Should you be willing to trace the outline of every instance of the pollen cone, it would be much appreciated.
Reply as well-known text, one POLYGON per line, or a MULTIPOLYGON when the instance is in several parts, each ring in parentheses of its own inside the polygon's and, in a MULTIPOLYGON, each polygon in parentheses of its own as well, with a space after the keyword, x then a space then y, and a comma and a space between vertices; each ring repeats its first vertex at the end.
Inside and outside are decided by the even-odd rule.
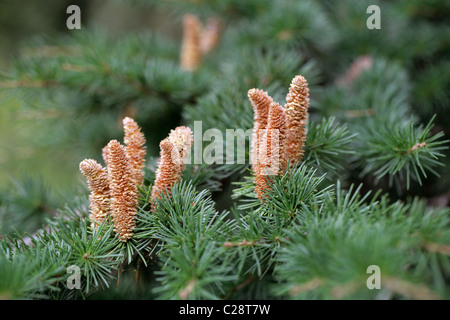
POLYGON ((189 127, 181 126, 171 130, 168 139, 173 143, 175 152, 178 152, 178 157, 174 154, 173 160, 181 167, 178 169, 180 172, 184 171, 186 162, 189 160, 190 152, 193 141, 193 132, 189 127))
POLYGON ((111 203, 111 215, 113 219, 114 229, 118 236, 120 241, 126 241, 132 238, 135 225, 135 216, 137 212, 138 198, 138 192, 129 158, 126 153, 125 147, 116 140, 111 140, 107 146, 108 150, 107 159, 107 168, 112 200, 111 203))
MULTIPOLYGON (((188 158, 193 139, 192 134, 192 130, 188 127, 180 126, 170 132, 169 136, 160 142, 160 157, 156 174, 155 182, 152 188, 152 199, 159 199, 163 193, 170 192, 172 185, 181 179, 182 174, 185 168, 185 164, 188 158)), ((156 208, 153 200, 152 207, 153 212, 156 208)))
POLYGON ((271 102, 269 109, 267 128, 262 139, 263 143, 259 145, 258 160, 255 173, 255 189, 257 196, 260 200, 263 200, 264 192, 269 189, 268 182, 269 176, 273 175, 277 175, 284 170, 285 163, 285 146, 286 124, 285 112, 283 107, 279 104, 275 102, 271 102))
POLYGON ((201 63, 202 55, 200 44, 200 40, 202 29, 201 23, 197 17, 191 14, 186 14, 183 18, 183 40, 181 49, 180 60, 180 65, 183 70, 189 71, 193 71, 197 69, 201 63))
POLYGON ((124 137, 124 141, 126 145, 126 152, 130 160, 130 165, 132 169, 133 173, 133 177, 137 185, 142 185, 144 181, 144 173, 145 157, 146 153, 145 146, 146 141, 145 137, 137 123, 130 117, 126 117, 123 119, 124 137))
POLYGON ((219 42, 221 25, 219 19, 214 17, 209 19, 204 29, 202 30, 200 40, 200 50, 203 55, 210 53, 217 46, 219 42))
POLYGON ((285 108, 287 129, 286 134, 286 160, 293 164, 302 160, 304 153, 303 148, 306 140, 309 102, 309 88, 306 80, 303 76, 299 75, 292 80, 287 96, 285 108))
POLYGON ((90 192, 89 198, 90 202, 90 213, 89 217, 91 221, 91 227, 93 228, 97 225, 102 223, 110 210, 110 202, 111 204, 108 176, 106 169, 102 167, 99 163, 92 159, 84 159, 79 166, 80 170, 86 178, 90 192))
POLYGON ((256 173, 257 161, 258 163, 259 145, 262 143, 265 130, 267 126, 268 117, 270 105, 274 100, 269 96, 267 92, 259 89, 253 88, 248 91, 248 97, 252 105, 254 113, 254 124, 251 143, 250 158, 250 162, 252 166, 252 170, 256 173))

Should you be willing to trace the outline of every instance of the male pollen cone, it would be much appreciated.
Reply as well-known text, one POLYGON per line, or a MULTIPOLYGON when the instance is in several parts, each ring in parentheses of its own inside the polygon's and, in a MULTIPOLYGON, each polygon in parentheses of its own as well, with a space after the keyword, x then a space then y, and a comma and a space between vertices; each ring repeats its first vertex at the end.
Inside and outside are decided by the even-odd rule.
POLYGON ((269 190, 268 181, 268 175, 277 175, 284 169, 285 161, 285 144, 286 122, 284 108, 279 104, 275 102, 271 102, 269 109, 269 113, 267 127, 263 140, 263 143, 259 145, 258 160, 255 173, 255 190, 258 198, 262 201, 265 190, 269 190))
POLYGON ((145 148, 146 139, 139 126, 133 119, 129 117, 125 117, 123 120, 124 136, 124 142, 126 145, 126 153, 130 159, 130 163, 133 173, 133 177, 137 185, 142 185, 144 181, 144 168, 146 151, 145 148))
POLYGON ((109 212, 110 210, 110 191, 107 170, 93 159, 84 159, 79 166, 80 170, 86 178, 90 192, 89 198, 90 202, 90 213, 89 217, 91 221, 91 227, 94 228, 97 224, 101 224, 109 212))
POLYGON ((173 144, 176 152, 178 152, 178 155, 172 155, 173 159, 172 159, 175 163, 179 164, 180 168, 178 169, 180 173, 185 170, 185 164, 188 159, 193 140, 193 134, 192 130, 188 127, 184 126, 180 126, 170 131, 168 138, 173 144))
POLYGON ((306 134, 308 117, 309 99, 309 88, 306 80, 303 76, 299 75, 292 80, 286 99, 286 103, 285 107, 287 128, 286 135, 286 157, 290 164, 293 164, 302 160, 304 153, 303 149, 306 139, 306 134))
MULTIPOLYGON (((168 139, 170 138, 166 138, 160 142, 160 157, 156 174, 155 182, 152 188, 152 199, 157 199, 161 198, 162 193, 166 193, 166 189, 170 193, 171 185, 180 179, 180 175, 179 166, 174 158, 174 144, 168 139)), ((155 204, 153 201, 152 206, 153 212, 155 209, 155 204)))
POLYGON ((183 40, 181 50, 180 63, 180 67, 184 70, 189 71, 193 71, 197 69, 201 63, 202 55, 200 44, 200 40, 202 29, 202 25, 198 18, 191 14, 186 14, 183 18, 183 40))
POLYGON ((267 124, 270 105, 273 101, 272 97, 269 96, 268 93, 260 89, 253 88, 248 91, 248 97, 252 105, 254 112, 254 124, 251 143, 250 158, 250 162, 253 170, 255 173, 258 160, 259 146, 262 141, 263 137, 267 124))
POLYGON ((279 104, 274 102, 270 105, 267 129, 267 140, 266 144, 267 152, 267 157, 268 163, 264 164, 270 166, 275 170, 272 174, 278 174, 283 167, 285 160, 285 148, 286 126, 286 122, 285 109, 279 104))
POLYGON ((138 198, 138 192, 129 158, 126 153, 125 147, 116 140, 111 140, 108 144, 107 167, 112 200, 111 205, 111 215, 113 219, 114 227, 115 232, 118 234, 119 240, 125 242, 133 236, 133 231, 135 227, 135 216, 137 212, 138 198))

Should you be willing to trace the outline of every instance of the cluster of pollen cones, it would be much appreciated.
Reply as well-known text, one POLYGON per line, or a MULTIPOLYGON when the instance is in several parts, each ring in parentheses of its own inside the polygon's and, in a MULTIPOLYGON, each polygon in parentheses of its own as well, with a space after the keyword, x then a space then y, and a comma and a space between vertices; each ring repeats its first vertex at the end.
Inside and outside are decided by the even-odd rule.
MULTIPOLYGON (((79 166, 80 170, 87 180, 89 191, 91 229, 104 222, 109 215, 112 219, 114 228, 119 240, 125 242, 132 238, 136 224, 135 220, 138 204, 138 186, 143 185, 146 150, 145 145, 146 141, 145 137, 137 123, 131 117, 123 118, 124 137, 124 145, 116 140, 111 140, 102 150, 102 154, 106 167, 104 167, 95 160, 91 159, 84 159, 79 166)), ((156 180, 151 194, 160 197, 161 191, 170 191, 171 185, 179 179, 184 169, 183 159, 190 148, 192 141, 192 131, 186 127, 178 127, 165 139, 161 143, 161 157, 158 167, 156 180)))
MULTIPOLYGON (((145 146, 146 140, 138 124, 130 117, 123 118, 124 144, 112 139, 102 150, 105 167, 92 159, 84 159, 79 166, 81 171, 86 178, 90 192, 90 217, 92 229, 102 223, 107 217, 111 217, 115 231, 120 241, 126 242, 133 237, 136 224, 135 217, 138 205, 138 186, 143 185, 146 150, 145 146)), ((265 192, 269 189, 268 182, 269 176, 280 174, 302 160, 307 128, 309 100, 309 91, 306 79, 299 74, 291 82, 284 106, 274 101, 265 91, 258 89, 251 89, 247 92, 254 111, 254 124, 250 159, 255 177, 255 190, 258 198, 263 202, 265 192)), ((157 200, 164 194, 169 195, 173 184, 180 180, 193 143, 193 132, 189 127, 181 126, 171 130, 168 136, 160 142, 160 157, 151 196, 151 209, 155 212, 157 200)))
POLYGON ((302 75, 297 75, 291 82, 284 107, 280 104, 274 101, 272 97, 266 92, 260 89, 253 88, 248 91, 248 97, 252 105, 254 112, 254 123, 250 159, 253 172, 255 176, 255 191, 258 198, 263 201, 265 191, 269 189, 268 184, 270 175, 277 175, 284 172, 290 166, 294 165, 302 160, 304 153, 303 149, 306 139, 306 134, 308 117, 309 99, 309 88, 306 80, 302 75))

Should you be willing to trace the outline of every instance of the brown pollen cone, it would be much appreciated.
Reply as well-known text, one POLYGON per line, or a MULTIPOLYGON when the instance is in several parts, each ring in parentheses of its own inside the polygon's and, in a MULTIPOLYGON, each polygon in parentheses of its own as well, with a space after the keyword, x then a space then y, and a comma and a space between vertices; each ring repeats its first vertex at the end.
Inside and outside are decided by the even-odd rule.
POLYGON ((299 75, 292 80, 287 96, 285 108, 287 129, 286 134, 286 160, 293 164, 302 160, 304 153, 303 147, 306 141, 306 134, 308 117, 309 99, 309 88, 306 80, 303 76, 299 75))
POLYGON ((145 148, 146 139, 139 126, 133 119, 129 117, 125 117, 123 120, 124 136, 124 141, 126 145, 126 152, 130 160, 130 164, 132 168, 133 173, 133 177, 137 185, 142 185, 144 181, 144 168, 146 151, 145 148))
POLYGON ((270 106, 273 100, 265 91, 259 89, 253 88, 248 91, 248 97, 252 105, 254 112, 254 124, 252 136, 250 155, 250 162, 252 166, 252 169, 255 173, 257 169, 258 156, 259 152, 259 146, 263 139, 264 132, 267 126, 268 117, 269 111, 270 106))
MULTIPOLYGON (((155 182, 152 188, 152 199, 156 199, 161 197, 162 193, 166 193, 166 189, 170 193, 171 186, 181 178, 180 166, 177 162, 178 152, 175 148, 174 144, 170 140, 169 138, 166 138, 160 142, 160 158, 156 172, 155 182)), ((152 210, 155 211, 155 203, 153 200, 152 206, 152 210)))
POLYGON ((218 45, 220 36, 221 24, 219 19, 214 17, 209 19, 208 20, 206 25, 204 29, 202 30, 200 40, 200 50, 203 55, 207 54, 213 50, 218 45))
MULTIPOLYGON (((156 172, 155 182, 152 188, 152 199, 160 198, 162 193, 166 193, 166 189, 170 195, 171 186, 176 182, 180 180, 190 153, 190 149, 193 142, 193 131, 188 127, 180 126, 170 131, 169 136, 160 142, 160 158, 156 172)), ((153 212, 155 209, 155 203, 153 200, 152 207, 153 212)))
POLYGON ((111 140, 108 144, 107 167, 112 200, 111 205, 111 215, 113 219, 114 229, 118 236, 120 241, 127 242, 133 235, 133 230, 135 227, 135 216, 137 212, 138 198, 138 192, 129 158, 126 153, 125 147, 116 140, 111 140))
POLYGON ((105 164, 107 164, 108 160, 107 161, 108 155, 108 145, 107 145, 103 147, 102 150, 102 157, 104 161, 105 164))
POLYGON ((269 163, 266 163, 266 165, 274 167, 274 171, 273 174, 278 174, 283 167, 285 163, 285 149, 286 127, 286 117, 284 108, 279 104, 274 102, 270 105, 267 129, 267 139, 266 144, 267 152, 269 163))
POLYGON ((86 178, 90 192, 89 198, 90 202, 90 213, 89 217, 91 221, 91 228, 94 228, 97 224, 101 224, 110 210, 110 202, 111 204, 108 176, 106 169, 102 167, 99 163, 92 159, 84 159, 79 166, 80 170, 86 178))
POLYGON ((285 147, 286 123, 285 110, 281 105, 273 101, 270 105, 267 127, 263 141, 264 141, 260 146, 258 157, 257 169, 255 173, 255 189, 257 196, 260 200, 263 200, 264 192, 269 189, 267 180, 269 175, 277 175, 282 172, 286 163, 285 160, 285 147))
POLYGON ((192 130, 188 127, 180 126, 170 131, 168 138, 174 145, 174 151, 178 152, 178 156, 173 155, 173 161, 180 166, 178 170, 180 173, 184 171, 185 167, 185 163, 186 163, 190 154, 190 150, 193 142, 193 134, 192 130))
POLYGON ((180 62, 180 67, 184 70, 189 71, 193 71, 197 69, 201 63, 202 55, 200 44, 200 40, 202 29, 202 25, 197 17, 191 14, 186 14, 183 18, 183 40, 181 49, 180 62))

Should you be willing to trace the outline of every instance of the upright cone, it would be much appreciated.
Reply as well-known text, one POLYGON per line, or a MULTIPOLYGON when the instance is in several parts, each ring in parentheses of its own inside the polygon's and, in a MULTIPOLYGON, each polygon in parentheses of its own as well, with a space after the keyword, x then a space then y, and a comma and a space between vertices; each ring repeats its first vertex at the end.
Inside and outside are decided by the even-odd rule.
POLYGON ((260 151, 259 147, 263 140, 264 133, 267 126, 269 111, 270 106, 273 101, 272 97, 269 96, 267 92, 259 89, 253 88, 248 91, 248 97, 252 105, 254 113, 254 124, 251 143, 250 154, 250 162, 252 166, 252 170, 256 172, 258 164, 258 155, 260 151))
POLYGON ((137 185, 142 185, 144 181, 144 169, 146 152, 145 147, 146 140, 145 137, 137 123, 130 117, 123 118, 124 138, 124 142, 126 145, 126 152, 130 160, 130 165, 133 171, 132 175, 137 185))
POLYGON ((111 199, 107 170, 94 160, 92 159, 84 159, 79 166, 80 170, 86 178, 90 192, 89 198, 90 202, 90 212, 89 216, 91 223, 91 228, 95 228, 99 224, 101 224, 110 211, 111 199))
POLYGON ((257 196, 260 200, 263 200, 264 192, 269 189, 268 182, 268 176, 277 175, 284 169, 285 163, 285 145, 286 121, 284 108, 279 104, 275 102, 271 102, 269 109, 269 114, 266 129, 262 138, 262 142, 259 146, 258 159, 255 172, 255 189, 257 196))
POLYGON ((200 40, 202 29, 201 23, 197 17, 191 14, 186 14, 183 18, 183 39, 180 57, 180 66, 183 70, 190 71, 194 71, 199 67, 202 58, 202 54, 200 44, 200 40))
POLYGON ((170 194, 171 188, 173 184, 181 179, 182 173, 185 168, 185 164, 191 148, 193 139, 192 134, 192 130, 188 127, 180 126, 170 132, 169 136, 160 142, 160 157, 156 174, 155 182, 152 188, 152 210, 155 211, 156 209, 155 199, 160 199, 162 194, 170 194))
POLYGON ((113 221, 115 231, 118 236, 119 240, 125 242, 133 237, 133 231, 135 227, 135 216, 137 212, 138 198, 138 192, 136 183, 134 177, 132 167, 130 163, 130 158, 126 155, 125 147, 116 140, 111 140, 108 144, 107 167, 111 193, 111 214, 113 221))
POLYGON ((292 80, 286 99, 286 106, 285 104, 287 129, 286 134, 286 159, 290 164, 294 164, 302 160, 304 153, 303 147, 306 141, 306 134, 308 117, 309 99, 309 88, 306 80, 303 76, 299 75, 292 80))

